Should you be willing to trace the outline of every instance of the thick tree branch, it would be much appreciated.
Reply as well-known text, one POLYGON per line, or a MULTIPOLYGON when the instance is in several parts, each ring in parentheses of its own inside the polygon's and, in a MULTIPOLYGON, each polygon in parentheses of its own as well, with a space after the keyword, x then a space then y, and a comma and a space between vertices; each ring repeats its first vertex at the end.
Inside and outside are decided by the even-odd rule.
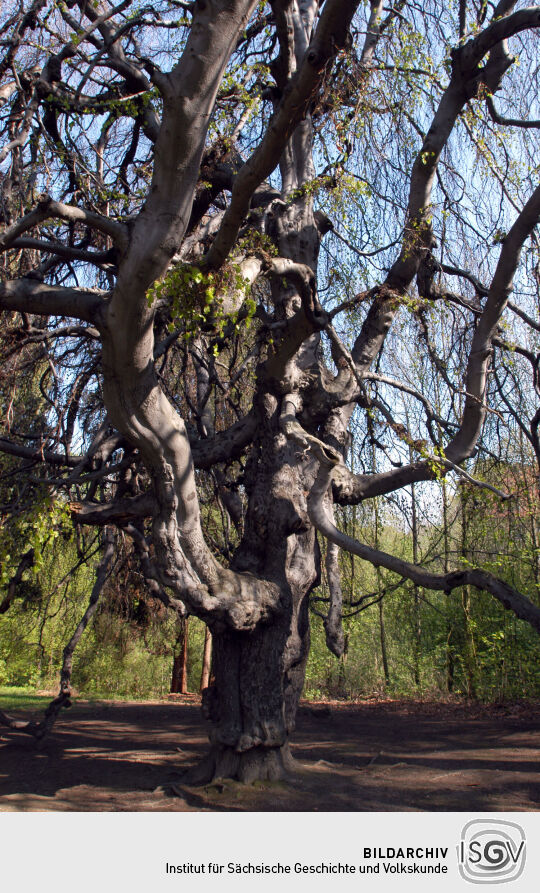
POLYGON ((50 285, 28 278, 23 278, 16 280, 8 280, 0 283, 0 310, 15 310, 23 313, 47 316, 59 316, 80 319, 90 323, 97 323, 108 293, 97 289, 81 289, 50 285))
POLYGON ((115 524, 123 528, 131 523, 153 516, 157 510, 157 501, 152 493, 146 493, 138 496, 119 498, 106 503, 78 502, 70 502, 69 507, 73 521, 78 524, 99 525, 115 524))
POLYGON ((465 383, 466 399, 460 429, 446 448, 445 455, 452 462, 459 464, 471 455, 475 447, 482 428, 486 412, 485 397, 487 374, 492 352, 492 343, 501 317, 513 287, 513 279, 524 243, 534 230, 540 220, 540 185, 531 196, 512 226, 504 242, 495 273, 484 308, 477 325, 470 350, 465 383))
POLYGON ((316 31, 299 70, 290 82, 261 142, 252 155, 239 172, 235 180, 230 205, 225 215, 219 231, 206 257, 206 263, 209 268, 219 268, 227 257, 234 243, 243 220, 249 209, 252 196, 257 188, 276 167, 285 148, 297 125, 303 120, 315 98, 337 53, 345 44, 350 23, 358 5, 357 0, 326 0, 316 31))

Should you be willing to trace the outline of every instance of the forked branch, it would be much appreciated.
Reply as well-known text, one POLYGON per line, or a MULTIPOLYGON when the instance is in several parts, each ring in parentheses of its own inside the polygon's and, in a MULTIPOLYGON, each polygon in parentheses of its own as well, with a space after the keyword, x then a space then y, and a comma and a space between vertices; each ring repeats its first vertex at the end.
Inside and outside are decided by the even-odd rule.
POLYGON ((325 496, 331 484, 333 465, 321 462, 319 472, 308 498, 308 515, 315 528, 330 541, 339 547, 358 556, 376 567, 383 567, 422 587, 447 593, 460 586, 471 585, 479 589, 489 592, 518 617, 526 621, 540 634, 540 609, 522 594, 503 581, 489 573, 480 569, 470 569, 458 570, 442 575, 435 574, 387 553, 369 546, 339 531, 328 514, 325 503, 325 496))

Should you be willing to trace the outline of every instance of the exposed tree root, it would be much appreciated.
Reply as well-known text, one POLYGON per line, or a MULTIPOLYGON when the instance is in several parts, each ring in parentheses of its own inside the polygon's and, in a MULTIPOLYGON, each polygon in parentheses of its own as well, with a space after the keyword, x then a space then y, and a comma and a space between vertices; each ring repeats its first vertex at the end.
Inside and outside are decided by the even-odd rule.
POLYGON ((244 752, 237 752, 232 748, 220 745, 214 745, 204 759, 199 763, 186 771, 182 778, 182 784, 197 786, 203 785, 221 779, 233 779, 245 784, 249 784, 259 781, 279 781, 287 779, 294 770, 294 761, 289 748, 289 744, 273 748, 263 747, 256 747, 244 752))

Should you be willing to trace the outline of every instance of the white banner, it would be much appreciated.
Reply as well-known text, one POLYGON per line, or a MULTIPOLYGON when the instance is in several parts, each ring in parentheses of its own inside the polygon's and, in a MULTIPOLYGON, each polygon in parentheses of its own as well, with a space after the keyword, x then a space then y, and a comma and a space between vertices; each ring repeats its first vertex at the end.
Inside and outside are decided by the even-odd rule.
POLYGON ((158 893, 181 890, 191 893, 224 893, 260 889, 282 893, 307 885, 314 891, 438 891, 509 886, 516 893, 538 891, 540 874, 540 814, 534 813, 296 813, 16 813, 0 813, 0 838, 2 850, 0 873, 3 890, 26 890, 54 884, 57 889, 101 893, 123 889, 133 893, 158 893))

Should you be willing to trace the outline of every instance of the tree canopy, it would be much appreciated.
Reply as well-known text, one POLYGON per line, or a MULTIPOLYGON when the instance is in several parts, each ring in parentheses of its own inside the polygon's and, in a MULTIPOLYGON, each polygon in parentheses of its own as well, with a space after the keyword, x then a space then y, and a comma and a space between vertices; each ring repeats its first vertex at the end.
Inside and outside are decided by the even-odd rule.
POLYGON ((343 532, 339 522, 353 506, 399 493, 446 478, 489 492, 500 505, 513 499, 504 468, 517 461, 529 471, 540 460, 538 390, 540 164, 539 53, 540 8, 509 0, 460 4, 342 0, 194 0, 124 0, 116 5, 103 0, 6 0, 0 17, 2 328, 2 505, 7 541, 2 568, 7 611, 29 566, 38 559, 46 529, 100 529, 101 557, 88 609, 66 647, 60 707, 69 696, 70 657, 92 613, 113 561, 119 532, 131 541, 146 587, 171 610, 201 617, 213 631, 213 682, 203 702, 211 724, 211 752, 199 776, 277 777, 289 763, 288 747, 309 648, 308 602, 324 563, 329 592, 325 622, 327 644, 338 656, 344 649, 339 552, 350 552, 396 579, 447 593, 464 584, 484 590, 540 633, 538 594, 519 590, 481 566, 432 566, 405 559, 343 532), (500 470, 491 481, 484 471, 491 462, 500 470), (521 453, 508 459, 519 432, 521 453))

